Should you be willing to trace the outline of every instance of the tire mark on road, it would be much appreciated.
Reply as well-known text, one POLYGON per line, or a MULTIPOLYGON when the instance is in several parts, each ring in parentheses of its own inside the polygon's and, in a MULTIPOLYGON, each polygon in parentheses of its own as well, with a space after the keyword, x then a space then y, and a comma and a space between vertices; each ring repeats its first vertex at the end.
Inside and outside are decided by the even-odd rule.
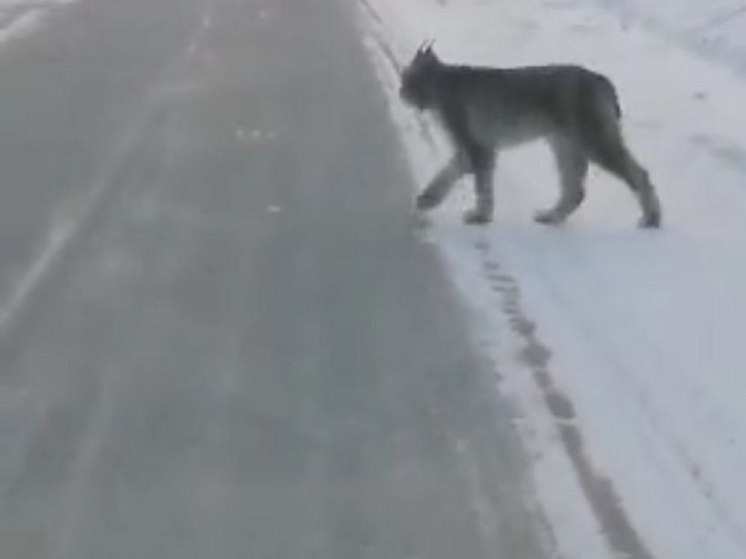
POLYGON ((629 518, 611 480, 596 469, 586 451, 584 438, 575 420, 576 414, 572 402, 556 385, 550 368, 552 352, 540 339, 535 322, 530 319, 525 310, 518 281, 502 268, 500 264, 491 254, 487 243, 479 242, 475 247, 480 254, 484 271, 493 291, 501 298, 501 307, 514 333, 524 342, 518 357, 531 371, 535 382, 553 418, 564 448, 572 464, 583 492, 594 513, 609 546, 616 555, 630 559, 653 559, 652 555, 629 518))

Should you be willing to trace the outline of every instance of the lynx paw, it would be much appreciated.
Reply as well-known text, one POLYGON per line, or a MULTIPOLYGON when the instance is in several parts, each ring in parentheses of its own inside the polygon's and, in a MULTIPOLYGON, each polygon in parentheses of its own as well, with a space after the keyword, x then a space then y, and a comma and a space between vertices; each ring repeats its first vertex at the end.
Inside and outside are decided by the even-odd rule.
POLYGON ((645 215, 639 220, 638 225, 640 228, 651 229, 657 229, 661 227, 661 217, 660 213, 654 213, 647 215, 645 215))
POLYGON ((468 210, 464 215, 464 222, 468 224, 477 225, 486 224, 492 221, 492 217, 490 213, 483 211, 479 209, 468 210))
POLYGON ((416 205, 417 209, 422 210, 429 210, 435 208, 441 201, 440 197, 426 190, 417 196, 416 201, 416 205))
POLYGON ((537 212, 534 216, 534 221, 541 224, 548 225, 557 225, 561 224, 564 220, 564 216, 552 209, 553 210, 546 210, 537 212))

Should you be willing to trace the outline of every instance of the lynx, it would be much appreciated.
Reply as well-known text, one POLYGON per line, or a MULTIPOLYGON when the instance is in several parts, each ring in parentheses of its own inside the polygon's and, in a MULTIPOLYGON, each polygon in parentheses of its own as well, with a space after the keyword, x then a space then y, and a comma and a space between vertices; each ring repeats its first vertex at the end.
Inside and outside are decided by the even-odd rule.
POLYGON ((497 157, 500 150, 538 139, 546 140, 554 153, 560 178, 561 194, 553 207, 537 213, 534 220, 546 224, 559 224, 578 208, 585 196, 584 185, 590 160, 628 184, 642 208, 641 227, 658 228, 661 224, 660 202, 646 170, 638 163, 625 144, 621 129, 621 112, 615 88, 607 77, 579 66, 553 65, 499 69, 446 64, 439 59, 429 44, 420 48, 402 73, 400 95, 406 103, 420 110, 430 111, 437 116, 455 145, 456 152, 450 161, 418 196, 416 203, 419 209, 428 210, 441 203, 456 182, 467 173, 473 174, 476 194, 476 206, 465 214, 466 223, 483 224, 492 220, 494 207, 493 178, 497 157))

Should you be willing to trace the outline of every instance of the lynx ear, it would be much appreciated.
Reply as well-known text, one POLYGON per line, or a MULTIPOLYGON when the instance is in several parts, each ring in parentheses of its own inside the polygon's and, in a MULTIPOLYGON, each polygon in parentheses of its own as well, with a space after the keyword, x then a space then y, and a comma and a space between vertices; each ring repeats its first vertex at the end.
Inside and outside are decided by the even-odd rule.
POLYGON ((440 64, 440 60, 438 56, 435 52, 433 47, 436 40, 433 39, 428 42, 426 49, 424 53, 428 59, 433 63, 440 64))
POLYGON ((432 53, 432 47, 435 41, 434 39, 430 39, 423 41, 418 48, 417 50, 417 54, 432 53))
POLYGON ((416 61, 419 68, 426 68, 440 65, 440 61, 433 49, 434 39, 428 39, 421 44, 418 48, 413 61, 416 61))

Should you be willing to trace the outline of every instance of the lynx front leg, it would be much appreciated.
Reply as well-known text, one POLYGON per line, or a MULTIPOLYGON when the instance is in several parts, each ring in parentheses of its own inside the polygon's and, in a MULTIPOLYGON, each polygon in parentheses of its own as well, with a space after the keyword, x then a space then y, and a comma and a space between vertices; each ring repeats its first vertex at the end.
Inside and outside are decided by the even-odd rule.
POLYGON ((555 138, 549 142, 555 157, 560 179, 561 192, 560 197, 555 206, 547 210, 538 212, 534 217, 537 222, 545 224, 558 224, 563 222, 582 202, 584 198, 584 183, 589 165, 588 157, 582 148, 569 139, 563 138, 555 138))
POLYGON ((454 185, 468 170, 468 161, 461 152, 455 154, 452 158, 436 176, 432 180, 422 193, 417 197, 416 204, 417 208, 421 210, 428 210, 433 208, 440 204, 450 191, 454 185))
POLYGON ((474 149, 471 154, 472 170, 473 168, 476 199, 476 204, 475 208, 465 213, 464 221, 469 224, 482 224, 490 222, 493 218, 494 204, 494 195, 493 188, 496 154, 492 149, 474 149))

